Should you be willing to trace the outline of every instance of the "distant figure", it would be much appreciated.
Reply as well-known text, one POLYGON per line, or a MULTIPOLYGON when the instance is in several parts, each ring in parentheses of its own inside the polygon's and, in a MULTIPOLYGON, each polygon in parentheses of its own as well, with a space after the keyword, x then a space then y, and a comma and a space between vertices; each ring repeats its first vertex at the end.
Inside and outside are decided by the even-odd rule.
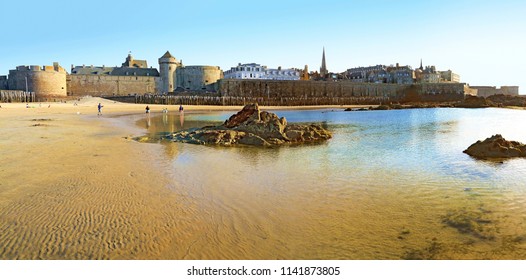
POLYGON ((102 106, 100 102, 97 107, 98 107, 98 115, 102 115, 102 110, 103 104, 102 106))
POLYGON ((147 114, 151 113, 150 112, 150 109, 148 105, 147 105, 145 109, 147 114))
POLYGON ((29 108, 29 106, 26 102, 26 108, 29 108))
POLYGON ((182 105, 180 105, 179 110, 180 113, 182 113, 184 109, 182 105))
POLYGON ((166 114, 167 112, 168 114, 168 110, 169 109, 165 108, 161 111, 166 114))

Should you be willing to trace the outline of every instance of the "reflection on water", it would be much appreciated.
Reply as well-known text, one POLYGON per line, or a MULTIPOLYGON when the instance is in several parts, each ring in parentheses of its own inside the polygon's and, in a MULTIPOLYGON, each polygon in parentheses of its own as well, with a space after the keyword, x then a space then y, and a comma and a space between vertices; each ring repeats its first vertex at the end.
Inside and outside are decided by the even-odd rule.
MULTIPOLYGON (((526 142, 526 112, 517 110, 490 109, 478 110, 454 109, 415 109, 415 110, 356 112, 330 111, 278 111, 278 116, 285 116, 289 122, 323 122, 335 137, 325 144, 264 149, 249 147, 215 147, 163 142, 166 152, 162 162, 167 174, 174 182, 173 191, 191 197, 203 209, 203 233, 192 246, 189 258, 278 259, 393 259, 407 258, 442 259, 526 259, 526 180, 522 179, 526 168, 526 159, 515 159, 500 163, 475 160, 461 152, 472 143, 498 133, 509 139, 526 142)), ((152 137, 188 128, 220 124, 234 112, 183 115, 175 114, 152 115, 146 127, 152 137)))

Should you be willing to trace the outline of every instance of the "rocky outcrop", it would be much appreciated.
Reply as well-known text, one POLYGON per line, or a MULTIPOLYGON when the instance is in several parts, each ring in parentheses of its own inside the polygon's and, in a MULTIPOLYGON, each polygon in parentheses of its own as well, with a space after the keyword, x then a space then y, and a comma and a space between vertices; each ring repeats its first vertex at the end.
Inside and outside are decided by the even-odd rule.
POLYGON ((491 101, 483 97, 471 96, 466 96, 464 100, 463 101, 456 104, 455 103, 455 107, 462 108, 486 108, 491 107, 496 105, 491 101))
POLYGON ((489 100, 494 103, 498 107, 510 106, 519 107, 526 107, 526 97, 522 96, 513 96, 500 94, 498 95, 492 95, 487 97, 486 99, 489 100))
POLYGON ((526 145, 519 142, 513 141, 508 141, 499 134, 493 136, 482 141, 478 141, 467 148, 464 152, 465 153, 471 156, 479 158, 501 158, 522 157, 526 157, 526 145))
POLYGON ((206 127, 181 131, 175 133, 169 137, 174 141, 179 142, 198 144, 211 144, 229 146, 238 144, 260 146, 272 146, 284 144, 314 142, 323 141, 331 138, 332 134, 321 126, 316 124, 304 125, 293 124, 289 125, 284 117, 280 118, 274 113, 259 110, 258 104, 248 104, 241 111, 233 115, 220 126, 206 127))

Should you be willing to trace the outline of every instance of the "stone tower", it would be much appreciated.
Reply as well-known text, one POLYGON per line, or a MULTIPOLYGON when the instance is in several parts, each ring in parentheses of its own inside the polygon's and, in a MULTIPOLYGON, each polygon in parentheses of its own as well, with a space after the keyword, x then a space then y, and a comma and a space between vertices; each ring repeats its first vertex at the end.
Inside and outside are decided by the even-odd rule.
POLYGON ((324 48, 323 47, 322 62, 320 69, 320 75, 323 79, 328 73, 328 71, 326 67, 325 52, 324 48))
POLYGON ((305 65, 304 69, 301 74, 301 80, 308 80, 310 79, 308 69, 308 65, 305 65))
POLYGON ((176 85, 176 68, 181 65, 177 61, 175 57, 173 57, 168 51, 159 59, 160 75, 160 81, 159 92, 164 93, 174 92, 176 85))

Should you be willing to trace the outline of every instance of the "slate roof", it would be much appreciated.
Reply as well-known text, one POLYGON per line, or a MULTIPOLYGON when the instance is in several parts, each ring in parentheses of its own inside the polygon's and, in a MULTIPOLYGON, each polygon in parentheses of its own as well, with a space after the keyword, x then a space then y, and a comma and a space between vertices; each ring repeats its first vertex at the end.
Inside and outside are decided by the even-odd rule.
POLYGON ((76 66, 76 67, 72 69, 71 74, 74 75, 108 75, 113 71, 114 67, 97 67, 99 66, 92 67, 90 66, 86 67, 80 66, 76 66))
POLYGON ((170 53, 168 50, 161 58, 174 58, 170 53))
POLYGON ((157 69, 153 68, 146 68, 126 67, 118 67, 113 69, 109 75, 114 76, 159 76, 159 73, 157 69))

